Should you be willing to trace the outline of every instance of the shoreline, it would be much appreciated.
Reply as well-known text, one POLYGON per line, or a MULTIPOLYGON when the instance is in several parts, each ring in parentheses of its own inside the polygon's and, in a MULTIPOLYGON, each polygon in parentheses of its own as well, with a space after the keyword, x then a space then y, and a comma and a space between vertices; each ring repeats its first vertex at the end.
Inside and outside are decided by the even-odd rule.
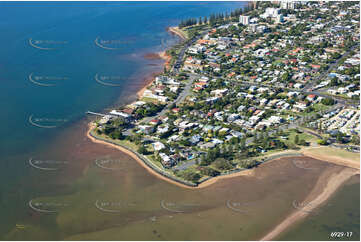
MULTIPOLYGON (((298 210, 290 214, 286 218, 263 237, 260 240, 264 241, 271 240, 278 236, 295 223, 305 218, 313 211, 321 206, 350 178, 355 175, 360 174, 359 168, 355 168, 333 161, 328 161, 326 156, 321 156, 323 157, 321 161, 333 163, 338 166, 342 165, 344 168, 336 174, 332 173, 331 175, 322 173, 318 181, 302 203, 307 205, 307 211, 298 210)), ((151 174, 160 179, 167 182, 182 188, 193 190, 205 188, 214 184, 221 180, 226 179, 243 176, 254 176, 254 169, 248 169, 230 174, 212 177, 194 186, 186 185, 169 178, 159 173, 150 167, 133 152, 118 145, 97 139, 90 134, 90 133, 94 127, 91 123, 88 125, 87 136, 92 142, 102 144, 117 149, 131 157, 151 174)), ((320 157, 305 155, 308 153, 303 150, 299 153, 307 157, 309 157, 320 160, 320 157)), ((282 157, 278 157, 267 161, 267 163, 281 159, 282 157)), ((282 151, 278 153, 287 153, 287 151, 282 151)), ((346 159, 345 163, 348 163, 346 159)))
POLYGON ((164 66, 165 66, 168 71, 170 68, 170 62, 172 58, 171 56, 166 53, 166 51, 162 51, 158 53, 157 53, 161 59, 165 60, 164 66))
MULTIPOLYGON (((150 75, 150 77, 146 78, 145 79, 145 83, 146 83, 136 94, 138 98, 142 98, 143 95, 145 90, 150 86, 152 85, 154 81, 156 76, 162 73, 163 72, 155 72, 150 75)), ((168 70, 170 65, 171 56, 167 55, 165 50, 161 52, 151 54, 155 56, 152 56, 153 59, 161 59, 165 61, 166 62, 162 65, 165 66, 168 70)))
MULTIPOLYGON (((321 206, 350 178, 355 175, 360 174, 360 170, 358 169, 331 161, 323 160, 320 161, 333 163, 338 166, 342 165, 344 168, 340 171, 338 173, 326 174, 328 172, 321 173, 320 177, 313 188, 301 204, 306 204, 307 212, 300 209, 290 214, 286 218, 263 237, 262 237, 261 241, 269 241, 275 238, 288 229, 289 227, 305 218, 313 211, 321 206)), ((94 127, 90 123, 87 132, 87 136, 92 142, 101 144, 115 148, 130 156, 144 168, 149 172, 156 177, 174 185, 191 190, 202 189, 212 185, 223 179, 228 179, 243 176, 254 176, 254 169, 248 169, 229 174, 212 177, 194 186, 186 185, 169 178, 159 173, 150 167, 134 153, 130 150, 128 150, 118 145, 97 139, 89 134, 94 127)), ((282 157, 276 157, 266 162, 267 163, 281 159, 282 157)), ((306 156, 304 150, 299 153, 306 157, 317 159, 316 157, 306 156)), ((278 153, 287 153, 287 151, 282 151, 278 153)), ((278 154, 273 154, 272 156, 278 154)))
POLYGON ((186 185, 168 178, 154 170, 147 165, 133 152, 118 145, 101 140, 98 139, 94 137, 90 134, 93 129, 95 128, 93 124, 89 122, 88 127, 88 128, 86 132, 86 137, 90 139, 93 143, 103 144, 103 145, 111 147, 117 149, 133 158, 135 160, 144 168, 151 174, 158 178, 175 185, 179 187, 190 189, 199 189, 207 187, 213 184, 219 180, 236 177, 241 176, 249 176, 253 175, 253 169, 249 169, 234 173, 227 175, 220 176, 214 177, 203 182, 194 187, 192 186, 186 185))
POLYGON ((340 171, 336 174, 332 174, 330 177, 328 174, 322 174, 312 190, 301 204, 305 204, 305 210, 300 209, 292 213, 288 216, 279 224, 259 240, 261 241, 269 241, 276 238, 278 236, 292 225, 297 222, 305 218, 313 211, 321 206, 350 178, 355 175, 360 174, 359 170, 353 168, 345 167, 340 171))
MULTIPOLYGON (((336 156, 330 155, 315 154, 309 151, 307 150, 309 149, 304 149, 300 152, 306 156, 316 159, 331 163, 338 165, 360 170, 360 164, 358 161, 358 163, 347 158, 341 158, 336 156)), ((319 148, 323 148, 321 147, 316 147, 319 148)))
POLYGON ((192 187, 184 185, 167 178, 166 177, 159 174, 155 171, 146 165, 145 165, 143 161, 136 156, 135 153, 131 152, 131 151, 124 148, 118 145, 117 145, 100 140, 93 137, 90 133, 94 127, 95 126, 90 123, 88 126, 88 129, 86 133, 87 138, 88 138, 94 143, 102 144, 119 150, 123 153, 127 154, 140 164, 140 165, 153 175, 161 179, 181 187, 186 188, 192 188, 192 187))
POLYGON ((144 79, 145 84, 140 90, 136 92, 136 94, 138 98, 142 98, 144 92, 148 87, 152 85, 154 81, 156 76, 160 74, 162 72, 153 72, 155 73, 151 73, 149 77, 145 78, 144 79))
POLYGON ((187 40, 188 38, 189 37, 185 35, 185 33, 180 30, 179 27, 175 26, 170 26, 172 27, 168 27, 167 30, 168 31, 178 36, 183 40, 187 40))
MULTIPOLYGON (((242 170, 228 174, 220 175, 215 177, 211 177, 199 183, 195 186, 186 185, 180 182, 167 177, 161 174, 147 165, 144 161, 137 156, 132 150, 124 148, 122 146, 98 139, 90 134, 95 127, 92 123, 89 123, 86 135, 92 142, 115 148, 130 156, 134 159, 143 167, 149 172, 156 177, 175 185, 183 188, 194 189, 199 189, 207 187, 215 183, 220 180, 242 176, 253 176, 254 172, 254 168, 242 170)), ((359 168, 355 168, 349 165, 345 164, 347 161, 341 164, 340 162, 329 161, 327 157, 325 156, 321 159, 315 156, 309 155, 304 150, 300 150, 297 154, 319 160, 323 162, 328 162, 339 166, 343 166, 347 169, 351 169, 355 170, 355 174, 360 174, 359 168)), ((292 157, 296 156, 293 152, 289 150, 285 150, 264 157, 269 160, 261 163, 260 165, 267 163, 273 162, 286 157, 292 157), (271 157, 276 156, 273 158, 271 157)))
MULTIPOLYGON (((311 153, 306 149, 302 149, 297 153, 325 162, 329 162, 337 165, 338 166, 345 166, 337 173, 334 172, 325 176, 327 172, 321 173, 318 180, 313 188, 302 203, 303 204, 311 205, 307 207, 307 212, 300 210, 290 213, 282 222, 277 225, 260 240, 271 240, 278 236, 293 224, 308 216, 309 212, 314 210, 321 206, 326 201, 350 178, 355 175, 360 173, 360 165, 344 157, 339 157, 325 154, 320 155, 311 153)), ((162 180, 182 188, 192 189, 192 190, 205 188, 216 183, 219 180, 243 176, 254 176, 254 169, 246 169, 229 174, 220 175, 215 177, 210 177, 194 186, 188 185, 176 177, 166 172, 163 175, 159 168, 152 168, 153 164, 151 166, 140 156, 134 151, 126 146, 119 145, 103 140, 92 135, 91 132, 94 128, 94 124, 89 122, 86 135, 92 142, 102 144, 117 149, 133 158, 136 162, 148 171, 149 173, 162 180)), ((143 96, 145 90, 153 84, 156 75, 160 73, 153 73, 150 78, 145 79, 145 86, 136 93, 139 99, 143 96)), ((164 67, 169 69, 170 65, 171 56, 167 55, 166 51, 160 52, 149 55, 153 58, 157 58, 158 57, 165 60, 164 67)), ((178 28, 178 27, 167 27, 167 31, 178 36, 183 40, 187 40, 188 38, 185 33, 178 28)), ((272 158, 270 154, 271 159, 267 161, 267 163, 280 159, 281 157, 272 158)), ((289 151, 289 150, 280 152, 280 153, 289 151)))
MULTIPOLYGON (((171 56, 167 54, 166 50, 155 53, 149 53, 145 55, 145 58, 151 59, 155 59, 157 58, 162 59, 166 62, 162 65, 168 70, 170 69, 170 62, 172 58, 171 56)), ((182 40, 186 40, 189 38, 176 26, 171 26, 166 28, 167 31, 178 36, 182 40)), ((161 74, 159 73, 153 73, 150 81, 142 88, 136 93, 137 97, 140 98, 142 97, 144 92, 147 88, 153 84, 156 75, 161 74)))

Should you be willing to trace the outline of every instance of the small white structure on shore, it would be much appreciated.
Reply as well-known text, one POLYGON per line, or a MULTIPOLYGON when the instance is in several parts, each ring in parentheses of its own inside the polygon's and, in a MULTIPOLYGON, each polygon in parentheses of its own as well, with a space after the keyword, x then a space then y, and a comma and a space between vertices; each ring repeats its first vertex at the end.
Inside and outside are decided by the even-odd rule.
POLYGON ((131 118, 130 117, 130 115, 126 113, 117 111, 116 110, 112 110, 109 114, 119 117, 121 117, 125 119, 131 118))
POLYGON ((244 25, 249 25, 250 21, 250 16, 248 16, 240 15, 239 20, 240 23, 244 25))
POLYGON ((159 151, 165 148, 165 145, 163 143, 159 142, 154 142, 152 145, 155 151, 159 151))

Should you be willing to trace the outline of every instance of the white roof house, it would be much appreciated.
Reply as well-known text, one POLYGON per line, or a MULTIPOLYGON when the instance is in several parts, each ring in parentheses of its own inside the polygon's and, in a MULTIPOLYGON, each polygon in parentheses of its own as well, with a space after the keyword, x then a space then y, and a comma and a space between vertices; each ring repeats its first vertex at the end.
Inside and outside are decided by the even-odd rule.
POLYGON ((128 118, 131 116, 129 114, 121 112, 114 110, 113 110, 109 113, 112 115, 118 116, 119 117, 128 118))
POLYGON ((155 151, 159 151, 165 148, 165 145, 163 143, 156 141, 158 142, 154 142, 152 145, 155 151))

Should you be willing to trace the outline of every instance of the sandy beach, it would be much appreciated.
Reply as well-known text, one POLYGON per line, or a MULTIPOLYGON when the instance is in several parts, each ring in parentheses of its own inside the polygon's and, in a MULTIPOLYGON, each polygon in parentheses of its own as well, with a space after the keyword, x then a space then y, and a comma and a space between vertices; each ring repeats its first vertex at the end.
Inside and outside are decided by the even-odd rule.
MULTIPOLYGON (((305 156, 342 166, 345 166, 338 172, 331 172, 329 171, 322 173, 313 189, 302 203, 303 204, 307 204, 307 211, 300 209, 292 213, 279 224, 264 236, 261 240, 271 240, 275 238, 284 231, 291 225, 307 216, 312 211, 323 204, 337 189, 341 187, 343 183, 353 176, 360 173, 360 164, 361 163, 346 157, 335 156, 331 154, 312 152, 311 149, 316 149, 320 147, 315 147, 311 148, 304 148, 298 151, 305 156)), ((243 176, 254 176, 256 170, 252 169, 243 171, 227 175, 214 177, 202 183, 195 187, 185 185, 164 176, 159 173, 148 166, 134 153, 120 146, 97 139, 90 135, 91 131, 95 126, 90 122, 86 135, 92 142, 102 144, 116 149, 130 156, 151 174, 156 177, 179 187, 194 190, 208 187, 220 180, 243 176)), ((153 59, 161 59, 165 60, 164 66, 168 69, 170 68, 170 64, 171 56, 167 55, 166 51, 156 53, 148 53, 144 58, 153 59)), ((137 92, 137 97, 142 97, 145 90, 152 84, 155 79, 155 76, 161 73, 153 73, 149 78, 145 79, 145 86, 137 92)), ((187 37, 184 32, 177 27, 169 27, 167 30, 185 40, 187 37)), ((279 154, 290 152, 288 151, 283 151, 279 154)), ((272 160, 273 161, 280 159, 280 158, 272 160)))
MULTIPOLYGON (((170 65, 171 56, 167 55, 165 51, 157 53, 149 53, 144 56, 144 58, 149 59, 161 59, 165 60, 164 66, 168 69, 169 69, 170 65)), ((151 86, 155 79, 155 77, 162 73, 153 73, 147 78, 145 78, 145 84, 137 93, 138 98, 140 98, 142 97, 145 90, 150 86, 151 86)))
MULTIPOLYGON (((345 167, 340 170, 338 166, 334 169, 328 170, 322 173, 314 187, 301 204, 305 205, 304 207, 307 211, 299 209, 287 217, 273 229, 264 236, 261 240, 271 240, 275 238, 284 231, 291 225, 307 216, 311 212, 323 204, 328 199, 341 187, 343 183, 353 176, 360 173, 359 169, 345 167)), ((93 138, 90 134, 90 131, 95 127, 90 124, 86 135, 92 142, 101 144, 115 148, 129 155, 150 173, 158 178, 180 187, 193 190, 198 189, 202 189, 210 186, 220 180, 243 176, 254 176, 256 170, 252 169, 239 172, 228 175, 215 177, 208 180, 200 184, 196 187, 190 187, 172 180, 158 173, 149 167, 132 152, 116 145, 93 138)), ((271 161, 275 161, 282 158, 278 158, 271 161)), ((338 158, 341 163, 342 159, 338 158)), ((329 157, 322 157, 326 159, 329 157)), ((342 162, 347 162, 347 160, 342 162)))
POLYGON ((166 29, 168 30, 168 31, 178 36, 184 40, 188 39, 188 37, 181 31, 180 31, 179 27, 173 26, 166 29))
POLYGON ((318 154, 314 152, 311 152, 311 149, 303 149, 302 152, 305 156, 308 156, 316 159, 321 160, 339 165, 348 167, 360 170, 360 162, 358 161, 352 160, 348 158, 344 157, 338 157, 333 155, 325 154, 318 154))
POLYGON ((207 187, 215 183, 219 180, 236 177, 241 176, 250 176, 254 174, 253 170, 247 170, 223 176, 215 177, 200 184, 196 187, 194 187, 188 186, 172 180, 158 173, 149 167, 140 159, 132 152, 120 146, 100 140, 96 139, 90 135, 91 130, 95 128, 95 127, 91 122, 88 126, 88 131, 87 129, 86 135, 92 142, 105 145, 110 147, 115 148, 126 154, 130 156, 135 160, 150 173, 158 178, 183 188, 192 189, 199 189, 207 187))
POLYGON ((159 52, 158 54, 161 59, 165 60, 165 61, 164 65, 168 71, 170 68, 170 62, 172 57, 165 52, 167 51, 161 51, 163 52, 159 52))
MULTIPOLYGON (((120 146, 100 140, 96 139, 90 135, 91 130, 96 127, 90 122, 86 135, 92 142, 102 144, 111 147, 115 148, 127 154, 137 161, 139 164, 156 177, 171 183, 178 186, 189 189, 199 189, 207 187, 215 183, 220 180, 227 179, 235 177, 244 176, 254 176, 254 169, 245 170, 227 175, 220 176, 214 177, 208 180, 201 183, 196 187, 191 187, 172 180, 158 173, 149 167, 140 159, 132 152, 120 146)), ((352 170, 354 174, 359 174, 359 168, 354 169, 353 167, 347 166, 352 170)), ((338 158, 339 162, 343 164, 347 164, 347 160, 342 162, 342 159, 338 158)), ((267 163, 281 159, 283 158, 282 157, 276 158, 267 162, 267 163)), ((281 151, 281 152, 273 154, 274 155, 280 154, 287 153, 287 151, 281 151)), ((326 161, 330 157, 324 156, 322 161, 326 161)), ((320 158, 314 157, 310 155, 309 157, 321 160, 320 158)), ((306 153, 303 149, 302 153, 306 153)), ((341 164, 336 163, 339 166, 341 164)), ((332 162, 330 163, 334 163, 336 162, 332 162)), ((343 183, 339 184, 340 185, 343 183)))
POLYGON ((317 183, 306 199, 301 203, 305 205, 303 210, 301 208, 289 216, 278 225, 261 239, 260 240, 264 241, 268 241, 273 239, 278 236, 281 232, 285 231, 289 226, 302 219, 306 217, 311 212, 315 209, 321 205, 346 181, 354 175, 359 174, 359 170, 350 168, 343 168, 339 173, 328 174, 330 173, 325 173, 321 175, 317 183))
POLYGON ((139 97, 137 98, 141 98, 142 97, 145 90, 150 86, 151 86, 154 81, 156 76, 160 74, 161 73, 155 73, 151 74, 148 78, 145 78, 144 83, 145 81, 145 85, 135 94, 139 97))

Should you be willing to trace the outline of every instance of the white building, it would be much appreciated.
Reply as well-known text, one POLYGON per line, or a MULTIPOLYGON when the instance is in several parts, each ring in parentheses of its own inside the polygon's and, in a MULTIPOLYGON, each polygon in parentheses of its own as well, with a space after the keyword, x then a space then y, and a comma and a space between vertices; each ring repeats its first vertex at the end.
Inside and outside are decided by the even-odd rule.
POLYGON ((250 19, 250 18, 251 17, 247 16, 240 15, 239 20, 239 22, 243 24, 244 25, 249 25, 250 19))
POLYGON ((268 8, 264 11, 266 12, 261 15, 260 16, 260 17, 265 18, 272 17, 270 18, 275 18, 279 15, 280 9, 276 8, 268 8))
POLYGON ((284 22, 284 18, 282 14, 278 15, 277 15, 276 19, 276 23, 280 23, 284 22))
POLYGON ((159 151, 165 148, 165 145, 163 143, 159 142, 154 142, 152 145, 155 151, 159 151))
POLYGON ((296 3, 293 1, 281 1, 280 6, 282 9, 295 9, 296 7, 296 3))
POLYGON ((126 113, 121 112, 114 110, 112 110, 109 114, 113 115, 114 116, 120 117, 126 119, 130 118, 130 115, 126 113))

